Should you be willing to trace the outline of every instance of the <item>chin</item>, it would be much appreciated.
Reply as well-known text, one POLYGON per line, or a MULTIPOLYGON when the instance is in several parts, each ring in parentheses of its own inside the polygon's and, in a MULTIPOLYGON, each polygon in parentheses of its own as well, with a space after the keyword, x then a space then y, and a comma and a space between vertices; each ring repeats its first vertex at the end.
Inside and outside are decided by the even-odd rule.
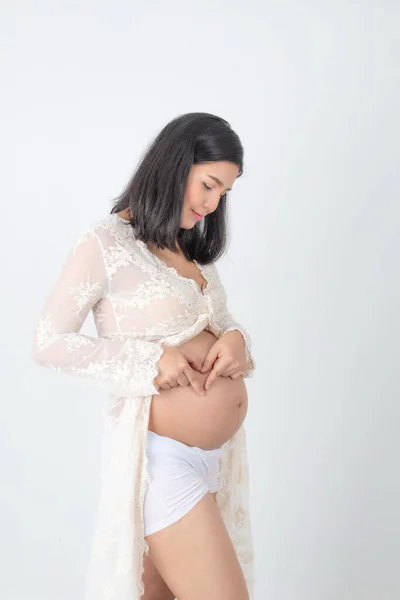
POLYGON ((195 227, 196 223, 192 222, 182 222, 180 226, 183 229, 190 230, 188 229, 193 229, 195 227))

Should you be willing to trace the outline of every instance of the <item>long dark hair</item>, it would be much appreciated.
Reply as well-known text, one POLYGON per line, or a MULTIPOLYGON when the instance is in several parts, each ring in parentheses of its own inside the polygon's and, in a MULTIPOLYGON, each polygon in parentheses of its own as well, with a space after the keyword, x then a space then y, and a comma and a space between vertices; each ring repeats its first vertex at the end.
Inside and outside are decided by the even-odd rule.
POLYGON ((189 173, 193 164, 220 161, 232 162, 239 167, 239 177, 243 172, 243 148, 239 138, 226 120, 208 113, 189 113, 177 117, 165 126, 153 141, 140 161, 130 181, 120 196, 115 200, 111 213, 115 213, 129 209, 131 214, 131 224, 137 237, 145 242, 153 242, 159 247, 176 251, 176 240, 188 259, 197 261, 201 264, 208 264, 213 262, 225 253, 227 245, 226 194, 222 196, 216 210, 208 215, 191 229, 186 230, 180 227, 181 215, 185 191, 189 173))

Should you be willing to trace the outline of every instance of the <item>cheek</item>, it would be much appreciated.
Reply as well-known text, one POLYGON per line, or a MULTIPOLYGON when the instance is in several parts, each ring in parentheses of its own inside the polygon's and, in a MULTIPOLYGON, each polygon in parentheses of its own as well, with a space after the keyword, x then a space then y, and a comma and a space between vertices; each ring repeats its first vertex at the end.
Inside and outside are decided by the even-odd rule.
POLYGON ((192 204, 193 198, 193 194, 189 191, 188 190, 185 194, 183 204, 184 208, 188 208, 192 204))
POLYGON ((197 189, 197 186, 189 185, 186 190, 184 198, 183 206, 188 208, 195 207, 202 203, 203 200, 202 195, 199 189, 197 189))

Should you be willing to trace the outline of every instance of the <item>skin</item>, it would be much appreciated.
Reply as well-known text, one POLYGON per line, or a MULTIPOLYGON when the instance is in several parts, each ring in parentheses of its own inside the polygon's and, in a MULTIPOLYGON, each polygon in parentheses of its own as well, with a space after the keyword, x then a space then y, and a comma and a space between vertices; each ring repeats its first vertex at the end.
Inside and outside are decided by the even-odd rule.
MULTIPOLYGON (((145 593, 142 600, 173 600, 176 596, 180 600, 220 600, 225 597, 234 600, 248 600, 248 594, 239 562, 215 501, 215 494, 208 493, 193 509, 177 522, 147 537, 149 545, 149 556, 144 556, 144 575, 145 593)), ((199 372, 217 338, 209 332, 204 331, 180 347, 191 365, 190 377, 183 376, 172 385, 164 383, 152 400, 149 424, 151 430, 189 445, 210 449, 219 447, 238 430, 247 413, 247 391, 242 377, 221 377, 199 372), (197 391, 205 387, 207 381, 212 381, 210 388, 201 395, 197 391), (191 377, 195 377, 196 385, 191 385, 191 377)), ((222 195, 232 188, 239 171, 238 166, 228 161, 217 162, 193 165, 189 175, 182 208, 181 227, 187 229, 194 227, 199 221, 193 211, 204 217, 216 210, 222 195)), ((205 282, 196 265, 180 254, 148 244, 149 249, 168 265, 174 267, 181 275, 195 280, 201 288, 205 282)), ((232 342, 243 348, 243 340, 239 332, 229 332, 232 342)), ((124 212, 119 215, 128 219, 128 214, 124 212)))
MULTIPOLYGON (((243 378, 234 380, 229 377, 217 377, 204 395, 200 396, 192 386, 179 386, 165 390, 160 390, 160 394, 153 396, 150 410, 149 429, 161 435, 175 439, 190 446, 195 446, 205 449, 213 449, 219 447, 234 435, 244 420, 247 412, 248 403, 246 387, 243 378)), ((180 347, 185 351, 187 356, 192 356, 194 360, 202 364, 217 338, 211 332, 203 331, 194 338, 180 347)), ((200 384, 203 388, 209 373, 196 373, 200 384)))
MULTIPOLYGON (((227 377, 217 377, 214 372, 199 373, 217 339, 212 333, 203 331, 190 341, 179 347, 194 368, 189 368, 175 381, 167 383, 158 377, 155 382, 161 393, 153 396, 149 422, 149 429, 161 435, 175 439, 188 445, 209 449, 217 448, 233 436, 244 420, 247 412, 247 396, 246 387, 240 373, 227 377), (199 390, 207 390, 199 397, 199 390)), ((186 229, 193 228, 199 221, 195 213, 200 214, 205 218, 217 208, 221 197, 232 188, 239 172, 238 165, 225 161, 193 165, 190 171, 184 197, 181 220, 181 227, 186 229)), ((196 264, 187 260, 182 253, 160 248, 150 243, 147 248, 169 266, 174 267, 181 275, 195 280, 201 288, 206 283, 196 264)), ((238 331, 226 333, 239 347, 244 357, 244 345, 242 336, 238 331)), ((167 349, 172 354, 171 361, 177 360, 177 350, 167 349)), ((160 370, 166 360, 163 356, 159 363, 160 370)), ((129 214, 125 211, 120 216, 127 219, 129 214)))
POLYGON ((184 198, 181 222, 181 227, 185 229, 190 229, 198 222, 193 214, 193 210, 201 215, 206 216, 216 210, 222 195, 231 190, 239 173, 239 167, 232 163, 225 161, 220 162, 206 163, 193 165, 189 174, 187 185, 184 198))
POLYGON ((144 600, 204 600, 250 600, 241 568, 230 538, 221 517, 218 507, 211 494, 206 494, 200 502, 180 520, 147 538, 150 549, 150 556, 145 558, 145 587, 144 600))

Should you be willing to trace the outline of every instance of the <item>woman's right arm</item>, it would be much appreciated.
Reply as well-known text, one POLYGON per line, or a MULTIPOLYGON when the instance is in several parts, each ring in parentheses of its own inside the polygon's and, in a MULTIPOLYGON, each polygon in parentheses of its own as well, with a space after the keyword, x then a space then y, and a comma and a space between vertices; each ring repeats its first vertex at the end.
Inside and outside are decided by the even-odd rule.
POLYGON ((34 346, 34 357, 37 363, 71 375, 79 377, 106 388, 109 392, 119 395, 147 396, 159 393, 154 383, 158 370, 157 364, 163 353, 163 346, 156 342, 144 341, 133 337, 120 342, 107 339, 83 335, 80 330, 89 312, 108 291, 109 283, 104 263, 103 251, 97 234, 92 231, 81 236, 66 261, 41 313, 36 330, 34 346))

